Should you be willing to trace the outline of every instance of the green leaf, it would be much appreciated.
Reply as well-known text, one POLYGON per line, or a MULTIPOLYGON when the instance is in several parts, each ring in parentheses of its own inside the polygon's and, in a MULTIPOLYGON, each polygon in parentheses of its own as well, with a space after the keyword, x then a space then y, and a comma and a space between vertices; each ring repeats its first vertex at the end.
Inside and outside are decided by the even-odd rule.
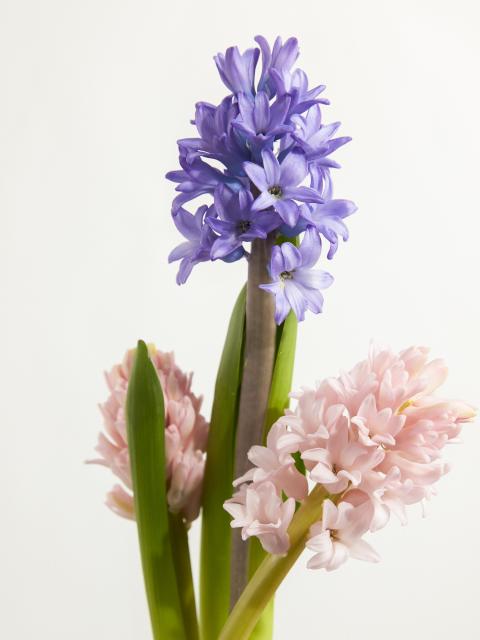
POLYGON ((135 502, 135 510, 145 585, 154 639, 165 640, 169 637, 184 640, 188 637, 185 631, 170 538, 166 492, 165 453, 164 433, 165 425, 163 393, 154 367, 149 358, 147 346, 143 341, 139 341, 127 395, 127 422, 129 451, 135 502))
MULTIPOLYGON (((283 415, 285 410, 289 405, 289 395, 292 383, 298 323, 295 313, 290 312, 285 321, 277 330, 277 347, 264 429, 264 443, 272 425, 283 415)), ((271 640, 273 633, 274 602, 272 598, 251 634, 250 640, 271 640)), ((267 555, 256 538, 252 538, 250 542, 249 555, 249 573, 250 579, 267 555)))
POLYGON ((289 394, 291 390, 293 375, 298 323, 295 315, 291 310, 284 323, 277 329, 277 348, 270 392, 268 406, 264 428, 264 443, 271 427, 284 413, 285 409, 289 407, 289 394))
POLYGON ((201 640, 216 640, 228 616, 230 603, 230 580, 231 518, 223 508, 224 501, 232 496, 232 487, 234 463, 234 451, 240 387, 242 378, 245 323, 246 289, 244 286, 237 300, 231 316, 226 339, 217 375, 209 435, 204 483, 202 525, 201 562, 200 582, 201 588, 201 640))

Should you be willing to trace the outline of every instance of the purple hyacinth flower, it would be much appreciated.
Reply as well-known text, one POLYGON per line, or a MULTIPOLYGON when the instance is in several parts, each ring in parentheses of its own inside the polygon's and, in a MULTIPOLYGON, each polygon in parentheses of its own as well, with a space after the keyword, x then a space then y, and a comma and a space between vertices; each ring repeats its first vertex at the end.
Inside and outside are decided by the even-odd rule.
POLYGON ((211 259, 214 260, 219 258, 223 259, 241 246, 243 242, 250 242, 257 238, 265 239, 270 232, 281 224, 281 220, 276 214, 252 212, 253 196, 249 191, 244 189, 236 193, 221 185, 215 192, 214 201, 214 206, 218 217, 209 217, 205 220, 209 225, 220 237, 214 241, 211 251, 211 259))
POLYGON ((235 94, 242 92, 253 95, 255 92, 255 71, 260 52, 258 48, 250 49, 241 54, 237 46, 228 48, 225 54, 217 54, 214 59, 221 78, 225 85, 235 94))
POLYGON ((176 278, 177 284, 184 284, 187 280, 194 266, 201 262, 210 260, 210 254, 212 245, 215 240, 215 236, 212 230, 205 222, 205 218, 209 209, 210 208, 205 205, 198 208, 197 212, 193 215, 183 208, 179 208, 172 214, 175 225, 180 232, 187 240, 176 247, 169 255, 168 260, 170 263, 181 259, 179 270, 176 278))
POLYGON ((253 204, 253 210, 258 211, 272 207, 280 216, 285 223, 292 227, 297 223, 300 211, 296 201, 314 203, 320 203, 324 201, 316 189, 300 185, 307 175, 308 171, 307 161, 303 152, 293 151, 288 154, 280 164, 271 150, 267 149, 262 152, 263 167, 250 162, 244 163, 244 169, 249 178, 259 190, 260 194, 253 204))
POLYGON ((196 104, 195 118, 194 123, 201 137, 184 138, 178 141, 181 156, 190 164, 198 157, 203 157, 217 160, 224 164, 230 175, 238 175, 243 176, 243 162, 251 159, 251 153, 244 136, 240 135, 232 126, 234 121, 239 116, 239 107, 233 96, 229 95, 217 106, 202 102, 196 104))
POLYGON ((321 248, 320 238, 314 227, 308 227, 301 244, 299 248, 288 242, 273 247, 269 271, 273 282, 259 286, 275 296, 275 322, 281 325, 292 308, 299 321, 303 321, 307 308, 314 313, 321 313, 324 300, 320 290, 329 287, 333 281, 333 277, 326 271, 311 269, 320 256, 321 248))
MULTIPOLYGON (((313 161, 316 165, 326 167, 339 168, 340 164, 328 157, 338 148, 352 140, 347 136, 332 138, 340 126, 341 122, 336 122, 326 125, 321 124, 322 117, 320 107, 316 106, 317 107, 309 109, 305 116, 296 115, 292 117, 292 121, 295 125, 295 132, 292 136, 293 140, 304 150, 308 161, 313 161)), ((289 144, 286 140, 283 144, 289 144)))
POLYGON ((183 148, 180 146, 180 163, 183 170, 167 172, 166 178, 174 182, 179 183, 175 190, 180 194, 172 201, 172 213, 185 204, 201 195, 208 194, 213 194, 218 185, 223 184, 228 184, 234 191, 243 187, 242 183, 237 179, 224 173, 215 167, 208 164, 201 159, 197 158, 190 162, 182 155, 183 148))
POLYGON ((238 102, 240 114, 238 119, 233 122, 233 127, 245 136, 249 141, 251 149, 261 151, 267 144, 272 142, 275 137, 283 135, 294 130, 292 124, 286 124, 286 118, 289 110, 290 100, 290 96, 284 96, 278 99, 270 105, 268 95, 264 92, 260 90, 254 97, 248 96, 242 93, 238 95, 238 102))
POLYGON ((353 214, 357 210, 357 206, 351 201, 343 199, 333 199, 321 204, 309 205, 305 204, 301 206, 300 220, 303 220, 306 225, 314 225, 318 232, 328 240, 330 247, 327 256, 329 260, 333 258, 338 248, 338 240, 339 236, 346 242, 349 236, 349 231, 343 220, 347 217, 353 214))
POLYGON ((270 49, 270 45, 264 36, 259 35, 254 38, 261 50, 262 54, 262 71, 258 86, 258 91, 266 91, 270 98, 274 96, 276 92, 276 86, 271 77, 272 71, 275 71, 281 75, 290 73, 292 67, 298 57, 299 53, 298 40, 292 36, 283 44, 282 39, 278 36, 274 43, 273 50, 270 49))

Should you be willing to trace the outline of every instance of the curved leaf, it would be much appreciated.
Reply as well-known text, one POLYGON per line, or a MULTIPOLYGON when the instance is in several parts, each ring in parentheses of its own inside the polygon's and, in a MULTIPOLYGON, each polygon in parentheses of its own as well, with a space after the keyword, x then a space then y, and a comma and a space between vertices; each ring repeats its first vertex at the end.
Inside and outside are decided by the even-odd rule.
POLYGON ((217 375, 209 434, 204 484, 202 523, 201 564, 200 582, 201 588, 201 640, 216 640, 228 616, 230 603, 230 560, 231 536, 230 517, 223 508, 223 502, 232 495, 235 438, 238 413, 238 405, 243 365, 243 350, 245 322, 246 289, 244 286, 237 300, 233 310, 217 375))
POLYGON ((170 539, 166 492, 164 425, 165 420, 163 395, 156 371, 149 358, 147 345, 139 340, 134 364, 128 388, 126 408, 129 451, 134 493, 136 518, 144 577, 153 633, 155 640, 170 638, 186 640, 187 636, 185 632, 170 539))
POLYGON ((280 417, 284 415, 284 410, 288 408, 293 376, 298 325, 296 315, 291 311, 282 325, 278 328, 277 339, 277 347, 265 423, 264 428, 264 443, 271 427, 280 417))

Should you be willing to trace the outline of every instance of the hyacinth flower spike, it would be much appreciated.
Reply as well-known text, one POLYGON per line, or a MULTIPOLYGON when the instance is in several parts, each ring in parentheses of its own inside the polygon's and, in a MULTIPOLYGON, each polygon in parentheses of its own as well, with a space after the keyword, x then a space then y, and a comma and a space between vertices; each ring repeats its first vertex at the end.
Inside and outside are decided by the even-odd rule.
POLYGON ((239 480, 241 487, 225 505, 226 511, 236 515, 232 526, 242 528, 243 537, 256 536, 264 547, 274 545, 279 551, 267 557, 248 584, 232 613, 219 640, 246 640, 254 625, 258 609, 264 607, 305 547, 314 552, 306 565, 311 569, 337 570, 350 558, 377 563, 380 558, 365 537, 387 525, 391 512, 406 523, 405 507, 428 500, 435 492, 435 484, 450 468, 441 458, 442 451, 449 442, 455 442, 463 425, 475 417, 476 411, 466 403, 438 398, 435 392, 447 373, 441 360, 429 361, 427 348, 412 347, 397 354, 388 349, 373 347, 368 358, 349 371, 318 383, 315 389, 304 388, 296 397, 298 401, 295 411, 290 411, 271 428, 275 435, 266 442, 270 455, 253 448, 251 457, 256 467, 239 480), (285 534, 283 522, 289 510, 282 512, 273 495, 286 501, 285 493, 291 485, 289 470, 299 453, 304 460, 311 493, 302 498, 285 534), (255 534, 252 525, 257 514, 261 515, 261 525, 255 534), (271 537, 263 542, 261 533, 269 531, 271 537), (268 505, 276 506, 271 511, 271 520, 267 519, 268 505), (255 497, 250 506, 246 496, 255 497), (277 536, 273 544, 271 535, 275 530, 277 536), (385 440, 384 433, 390 431, 390 437, 385 440), (284 550, 287 535, 288 549, 284 550))

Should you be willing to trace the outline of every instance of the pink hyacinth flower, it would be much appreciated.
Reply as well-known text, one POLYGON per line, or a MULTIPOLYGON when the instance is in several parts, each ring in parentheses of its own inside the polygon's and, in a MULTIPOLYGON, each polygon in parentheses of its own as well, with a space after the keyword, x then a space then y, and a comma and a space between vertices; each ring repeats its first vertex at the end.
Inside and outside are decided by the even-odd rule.
POLYGON ((346 502, 341 502, 337 507, 331 500, 326 500, 323 505, 323 512, 322 521, 312 526, 310 530, 310 537, 306 546, 315 553, 307 563, 307 567, 313 569, 325 568, 328 572, 336 569, 346 562, 349 557, 370 562, 378 562, 380 558, 373 548, 360 537, 368 530, 370 522, 370 513, 367 504, 356 507, 346 502))
MULTIPOLYGON (((166 455, 167 499, 170 510, 175 513, 180 513, 188 521, 194 520, 199 514, 208 430, 208 424, 200 413, 201 401, 191 390, 191 375, 184 374, 175 363, 173 354, 158 351, 153 345, 149 345, 149 356, 157 372, 164 396, 165 406, 165 439, 166 455)), ((135 351, 130 349, 125 356, 121 364, 114 366, 106 376, 110 394, 106 402, 100 406, 103 415, 106 434, 100 433, 96 449, 100 457, 90 462, 108 467, 122 481, 123 485, 117 485, 108 493, 106 503, 118 515, 131 519, 135 518, 130 467, 128 452, 125 407, 128 383, 132 368, 135 351)))
POLYGON ((276 486, 278 492, 284 492, 287 496, 301 501, 307 496, 308 486, 306 478, 296 469, 294 460, 290 454, 298 450, 298 441, 296 435, 289 432, 286 426, 279 422, 272 427, 267 437, 266 446, 252 446, 248 453, 249 460, 256 466, 234 482, 234 486, 238 486, 248 481, 258 483, 268 480, 276 486))
POLYGON ((384 450, 380 447, 366 446, 359 441, 356 430, 351 425, 347 416, 340 415, 335 424, 331 429, 330 434, 323 448, 310 449, 302 452, 302 458, 307 464, 310 471, 310 478, 317 483, 322 485, 332 494, 342 493, 350 485, 355 487, 359 485, 362 479, 362 475, 378 466, 385 456, 384 450))
POLYGON ((243 541, 252 536, 257 536, 265 550, 270 553, 282 555, 286 553, 290 543, 287 530, 295 511, 295 500, 291 497, 284 502, 281 497, 277 494, 275 486, 272 482, 266 481, 258 484, 243 485, 237 493, 229 500, 224 503, 224 508, 233 518, 230 527, 241 527, 243 541))
POLYGON ((399 353, 374 347, 367 358, 339 376, 321 381, 314 390, 306 388, 291 396, 297 399, 295 410, 289 411, 272 426, 265 447, 253 446, 248 457, 254 465, 235 485, 246 483, 224 507, 236 518, 232 526, 241 526, 245 537, 276 531, 275 545, 264 544, 265 548, 287 548, 287 537, 281 537, 282 525, 287 525, 289 508, 282 500, 283 495, 303 501, 307 486, 320 485, 336 500, 325 502, 322 521, 313 526, 308 546, 316 552, 308 566, 335 569, 350 556, 368 560, 378 560, 370 546, 361 539, 364 532, 380 530, 394 513, 404 525, 407 521, 406 506, 421 502, 435 494, 435 484, 450 468, 441 455, 446 444, 457 441, 463 424, 473 419, 476 411, 466 403, 442 399, 436 393, 448 370, 442 360, 428 360, 428 350, 422 347, 412 347, 399 353), (305 478, 299 473, 299 456, 305 465, 305 478))

